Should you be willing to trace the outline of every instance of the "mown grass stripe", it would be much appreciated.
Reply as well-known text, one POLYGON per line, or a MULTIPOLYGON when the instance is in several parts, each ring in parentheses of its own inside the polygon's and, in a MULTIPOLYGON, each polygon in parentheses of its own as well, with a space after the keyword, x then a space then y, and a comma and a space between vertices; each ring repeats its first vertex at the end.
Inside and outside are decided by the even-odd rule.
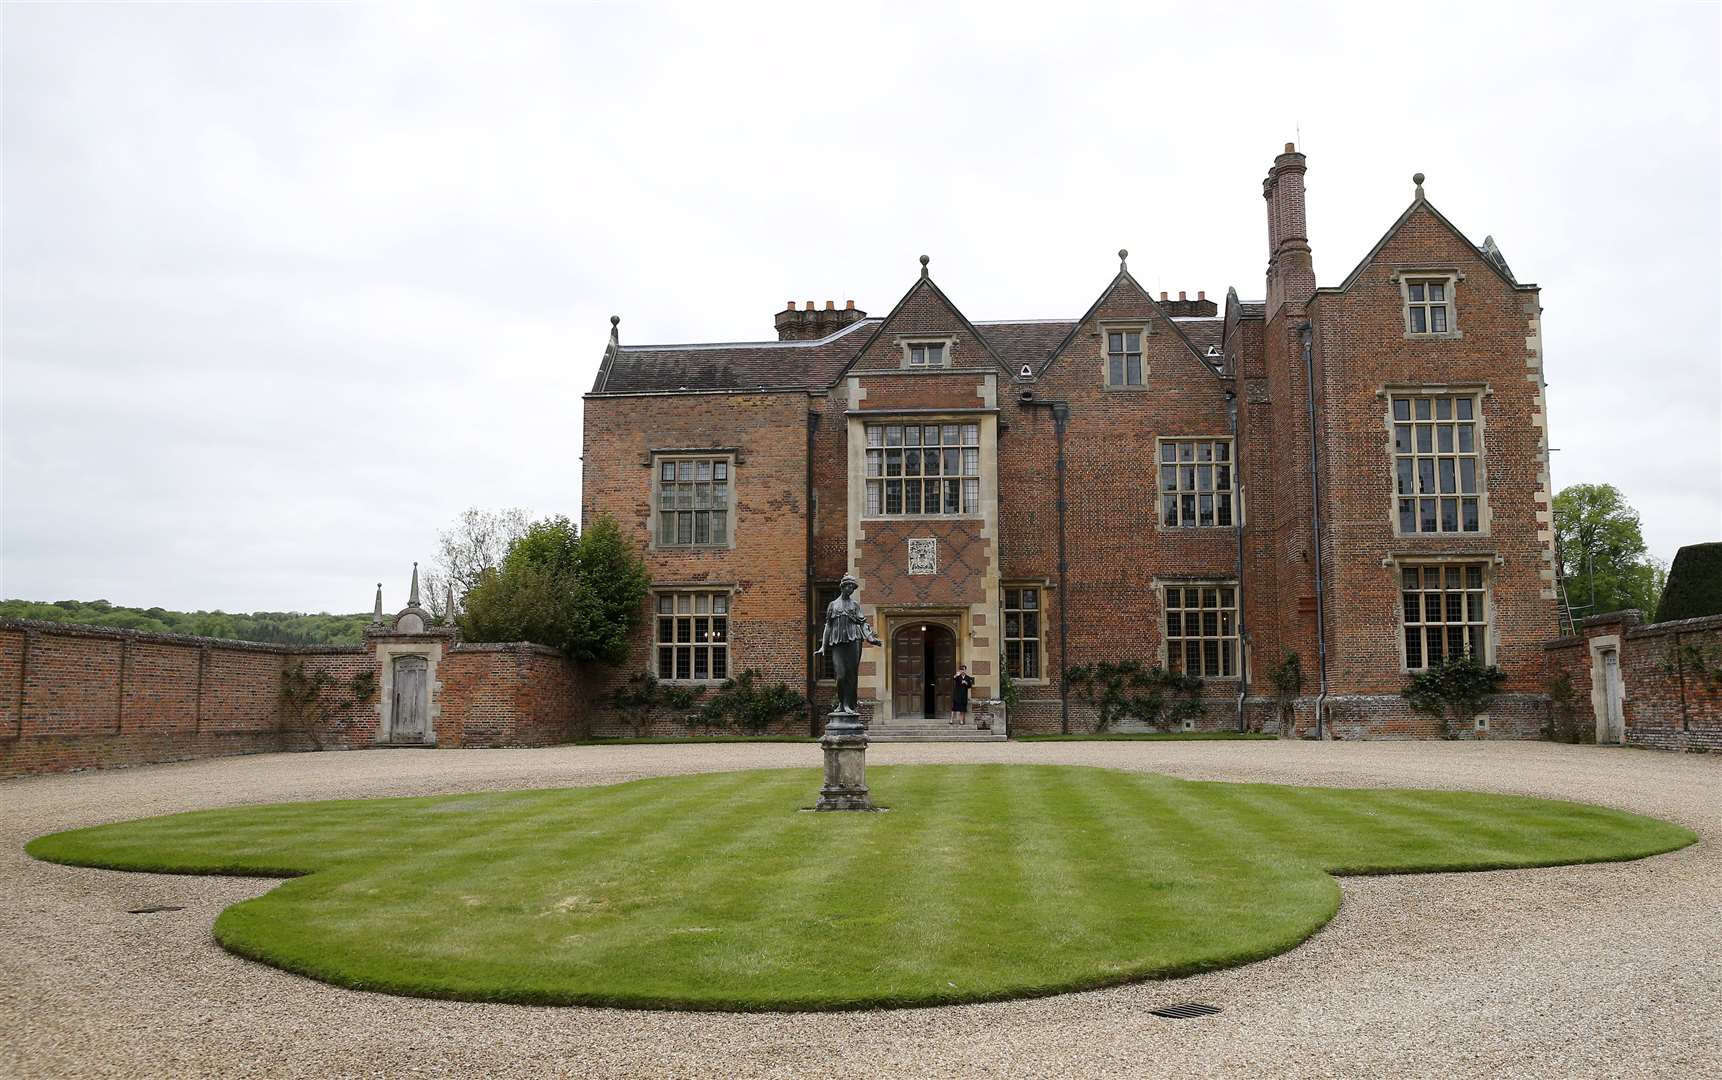
POLYGON ((876 768, 875 793, 889 814, 799 814, 818 791, 817 769, 779 770, 658 779, 601 788, 239 808, 76 831, 32 841, 30 853, 71 863, 156 871, 167 866, 311 871, 221 913, 216 936, 232 951, 344 986, 467 1000, 668 1008, 813 1009, 907 1005, 1043 994, 1240 963, 1294 946, 1332 915, 1339 891, 1326 866, 1392 871, 1631 858, 1693 842, 1681 827, 1592 806, 1466 793, 1319 789, 1217 784, 1070 766, 955 765, 876 768))

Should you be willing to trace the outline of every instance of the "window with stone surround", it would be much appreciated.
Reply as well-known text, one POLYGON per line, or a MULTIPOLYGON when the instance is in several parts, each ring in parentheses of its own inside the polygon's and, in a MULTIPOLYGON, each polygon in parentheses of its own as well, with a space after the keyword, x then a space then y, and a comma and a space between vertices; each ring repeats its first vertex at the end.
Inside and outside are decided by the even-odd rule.
POLYGON ((951 351, 952 342, 948 339, 916 341, 906 340, 901 342, 904 352, 903 364, 906 368, 913 369, 941 368, 947 366, 951 351))
POLYGON ((1482 663, 1488 663, 1488 599, 1484 563, 1441 563, 1401 567, 1402 611, 1406 670, 1418 671, 1439 665, 1443 660, 1469 654, 1482 663))
POLYGON ((978 423, 868 424, 866 428, 864 516, 972 515, 980 512, 980 443, 978 423))
POLYGON ((656 616, 655 644, 657 678, 667 682, 713 682, 727 679, 731 670, 728 653, 729 592, 675 591, 658 593, 655 600, 656 616))
POLYGON ((1039 680, 1044 679, 1042 657, 1043 626, 1040 588, 1031 586, 1005 586, 1003 590, 1002 619, 1002 640, 1005 668, 1012 679, 1039 680))
POLYGON ((1408 276, 1402 280, 1407 335, 1446 335, 1453 331, 1452 297, 1454 281, 1451 275, 1422 277, 1408 276))
POLYGON ((1475 393, 1441 394, 1395 393, 1391 395, 1396 525, 1399 534, 1481 532, 1485 481, 1482 475, 1478 397, 1475 393))
POLYGON ((1141 328, 1107 328, 1105 333, 1106 349, 1106 386, 1144 386, 1144 365, 1142 349, 1143 332, 1141 328))
POLYGON ((1232 527, 1235 522, 1235 481, 1231 439, 1159 439, 1160 520, 1163 527, 1232 527))
MULTIPOLYGON (((811 635, 812 640, 811 649, 818 650, 823 636, 825 614, 830 604, 840 596, 840 585, 820 585, 816 591, 816 607, 811 635)), ((817 656, 817 679, 824 681, 835 681, 834 659, 829 651, 817 656)))
POLYGON ((726 546, 730 543, 731 461, 727 458, 695 457, 661 457, 657 459, 656 496, 658 519, 656 547, 726 546))
POLYGON ((1237 628, 1237 591, 1235 582, 1170 584, 1163 586, 1165 619, 1166 665, 1168 669, 1203 678, 1234 678, 1238 677, 1239 651, 1237 628))

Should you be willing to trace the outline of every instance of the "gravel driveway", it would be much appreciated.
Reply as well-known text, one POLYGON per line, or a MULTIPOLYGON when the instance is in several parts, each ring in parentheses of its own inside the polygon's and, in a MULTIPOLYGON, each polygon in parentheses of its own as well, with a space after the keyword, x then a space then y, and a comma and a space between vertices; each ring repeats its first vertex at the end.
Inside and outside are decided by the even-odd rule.
POLYGON ((1592 801, 1678 821, 1701 833, 1699 845, 1636 863, 1501 872, 1342 879, 1345 900, 1337 919, 1302 947, 1269 961, 1203 976, 1023 1002, 869 1013, 773 1016, 652 1013, 431 1002, 340 990, 232 957, 214 944, 209 927, 222 907, 273 887, 274 881, 133 874, 62 867, 30 861, 21 844, 41 832, 187 809, 246 803, 608 783, 647 775, 818 764, 817 747, 780 744, 272 755, 0 782, 0 1076, 821 1076, 1385 1076, 1694 1077, 1722 1073, 1722 759, 1605 748, 1509 743, 1122 743, 876 745, 875 763, 993 761, 1091 764, 1201 778, 1367 786, 1455 787, 1592 801), (1147 1010, 1187 1000, 1223 1006, 1220 1016, 1167 1022, 1147 1010), (128 907, 181 904, 183 911, 129 916, 128 907))

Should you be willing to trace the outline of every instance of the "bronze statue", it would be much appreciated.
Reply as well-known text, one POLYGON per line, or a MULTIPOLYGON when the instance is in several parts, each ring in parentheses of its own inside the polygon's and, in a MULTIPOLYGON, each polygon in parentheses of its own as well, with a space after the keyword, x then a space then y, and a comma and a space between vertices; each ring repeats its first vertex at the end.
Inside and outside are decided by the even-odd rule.
POLYGON ((858 716, 858 668, 863 645, 882 645, 853 596, 859 584, 853 576, 846 574, 840 582, 840 595, 829 604, 825 617, 821 644, 815 655, 829 652, 832 660, 837 690, 837 702, 831 717, 847 720, 858 716))

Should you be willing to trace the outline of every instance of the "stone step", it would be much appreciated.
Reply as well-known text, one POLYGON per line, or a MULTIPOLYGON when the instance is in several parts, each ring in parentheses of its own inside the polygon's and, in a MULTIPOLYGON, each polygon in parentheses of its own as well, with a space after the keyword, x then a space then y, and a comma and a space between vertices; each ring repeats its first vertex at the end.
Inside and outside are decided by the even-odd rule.
POLYGON ((901 729, 886 729, 868 732, 869 741, 878 743, 891 742, 1005 742, 1007 736, 988 731, 978 732, 971 729, 967 731, 913 731, 901 729))

